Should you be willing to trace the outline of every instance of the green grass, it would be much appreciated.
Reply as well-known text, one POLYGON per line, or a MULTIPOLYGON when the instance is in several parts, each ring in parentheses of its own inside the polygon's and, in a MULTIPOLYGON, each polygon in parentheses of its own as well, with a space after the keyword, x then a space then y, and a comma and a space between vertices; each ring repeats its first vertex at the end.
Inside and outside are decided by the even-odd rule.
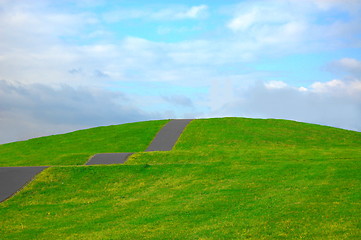
POLYGON ((204 119, 191 122, 176 147, 177 150, 212 150, 212 148, 218 150, 222 149, 231 150, 242 148, 287 148, 302 147, 313 148, 346 147, 361 147, 361 133, 329 127, 286 120, 264 119, 230 118, 220 118, 218 119, 204 119))
POLYGON ((302 239, 361 239, 361 133, 322 126, 281 120, 268 120, 233 118, 194 120, 190 123, 172 151, 137 153, 124 165, 88 166, 63 166, 48 168, 20 192, 0 205, 0 239, 302 239))
POLYGON ((31 166, 80 165, 85 163, 93 155, 97 153, 120 152, 135 152, 144 151, 161 127, 167 123, 167 120, 155 121, 141 122, 103 127, 99 127, 63 134, 31 139, 26 141, 17 142, 0 145, 0 167, 7 166, 31 166))

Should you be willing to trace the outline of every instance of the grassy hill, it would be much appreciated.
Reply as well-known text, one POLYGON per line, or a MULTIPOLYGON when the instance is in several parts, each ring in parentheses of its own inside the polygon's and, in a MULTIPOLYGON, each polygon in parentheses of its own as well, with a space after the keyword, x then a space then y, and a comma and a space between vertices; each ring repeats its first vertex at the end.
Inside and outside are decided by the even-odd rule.
MULTIPOLYGON (((140 134, 137 144, 130 148, 120 142, 107 150, 116 149, 137 152, 123 165, 85 166, 72 166, 84 163, 84 159, 95 152, 96 148, 88 148, 87 144, 69 150, 65 154, 88 154, 82 161, 66 157, 68 166, 57 166, 47 169, 20 192, 10 199, 0 204, 0 239, 292 239, 296 238, 315 239, 357 239, 361 237, 361 133, 334 128, 290 121, 235 118, 193 120, 187 127, 173 150, 168 152, 142 152, 165 121, 144 122, 117 126, 123 131, 139 124, 138 132, 149 132, 149 139, 140 134)), ((0 157, 5 148, 7 158, 0 161, 3 166, 14 164, 37 165, 36 149, 32 151, 32 157, 24 160, 11 161, 11 155, 20 156, 24 142, 0 145, 0 157)), ((81 131, 70 134, 72 142, 91 141, 81 131), (82 136, 77 141, 76 136, 82 136)), ((54 165, 65 165, 63 161, 46 158, 41 163, 54 165)), ((103 135, 93 134, 92 139, 104 139, 103 135)), ((114 126, 102 128, 105 133, 114 126)), ((67 135, 53 137, 61 137, 66 143, 67 135)), ((49 141, 42 141, 45 146, 49 141)), ((28 141, 28 149, 32 148, 28 141)))
POLYGON ((169 152, 141 153, 133 155, 131 159, 125 164, 139 164, 146 163, 150 164, 183 163, 222 162, 236 163, 243 162, 247 160, 253 161, 262 160, 273 161, 284 160, 327 159, 354 158, 360 156, 361 136, 360 132, 349 131, 335 128, 286 120, 266 119, 226 118, 218 119, 201 119, 191 122, 179 140, 173 151, 169 152))

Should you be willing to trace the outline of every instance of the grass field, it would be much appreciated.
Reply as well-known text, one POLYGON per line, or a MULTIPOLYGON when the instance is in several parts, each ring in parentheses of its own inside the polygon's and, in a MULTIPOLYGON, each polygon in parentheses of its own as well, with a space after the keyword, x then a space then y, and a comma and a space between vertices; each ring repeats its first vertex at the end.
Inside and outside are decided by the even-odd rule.
POLYGON ((361 133, 333 128, 290 121, 233 118, 194 120, 189 124, 173 150, 168 152, 141 152, 134 155, 123 165, 89 166, 61 166, 48 168, 19 193, 10 199, 0 204, 0 239, 300 239, 361 239, 361 133))

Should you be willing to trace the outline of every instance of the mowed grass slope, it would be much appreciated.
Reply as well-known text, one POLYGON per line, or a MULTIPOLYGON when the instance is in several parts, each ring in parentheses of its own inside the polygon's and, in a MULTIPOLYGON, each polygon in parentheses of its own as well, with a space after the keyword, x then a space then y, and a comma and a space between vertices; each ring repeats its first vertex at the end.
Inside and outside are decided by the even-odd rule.
POLYGON ((333 128, 289 121, 234 118, 194 120, 187 127, 173 151, 167 152, 156 152, 138 153, 125 165, 89 166, 68 166, 48 168, 23 190, 12 198, 0 204, 0 239, 300 239, 359 239, 361 235, 361 133, 333 128))
POLYGON ((102 127, 98 127, 69 133, 38 138, 31 139, 26 141, 17 142, 0 145, 0 167, 9 166, 43 166, 66 165, 78 165, 83 164, 93 155, 97 153, 120 152, 133 152, 144 151, 156 134, 169 120, 161 120, 159 121, 152 121, 132 123, 102 127))

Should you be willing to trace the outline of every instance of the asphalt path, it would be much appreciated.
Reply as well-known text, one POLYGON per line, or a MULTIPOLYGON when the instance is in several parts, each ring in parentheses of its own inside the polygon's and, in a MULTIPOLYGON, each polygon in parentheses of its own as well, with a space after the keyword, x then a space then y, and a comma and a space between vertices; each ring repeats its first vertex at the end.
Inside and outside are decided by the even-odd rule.
POLYGON ((29 182, 39 173, 47 167, 1 167, 0 170, 0 202, 4 201, 10 197, 18 191, 25 185, 29 182))
POLYGON ((192 119, 176 119, 169 122, 158 132, 156 136, 148 147, 145 151, 149 152, 150 151, 171 151, 174 146, 179 138, 185 127, 189 124, 192 119))
POLYGON ((125 162, 129 156, 133 154, 134 153, 103 153, 99 154, 95 154, 86 164, 87 165, 108 164, 121 164, 125 162))
MULTIPOLYGON (((175 119, 167 123, 157 134, 153 140, 145 151, 147 152, 154 151, 170 151, 174 146, 179 138, 185 127, 189 124, 192 119, 175 119)), ((102 154, 97 154, 92 157, 85 165, 108 164, 120 164, 125 162, 133 153, 100 153, 102 154)))

